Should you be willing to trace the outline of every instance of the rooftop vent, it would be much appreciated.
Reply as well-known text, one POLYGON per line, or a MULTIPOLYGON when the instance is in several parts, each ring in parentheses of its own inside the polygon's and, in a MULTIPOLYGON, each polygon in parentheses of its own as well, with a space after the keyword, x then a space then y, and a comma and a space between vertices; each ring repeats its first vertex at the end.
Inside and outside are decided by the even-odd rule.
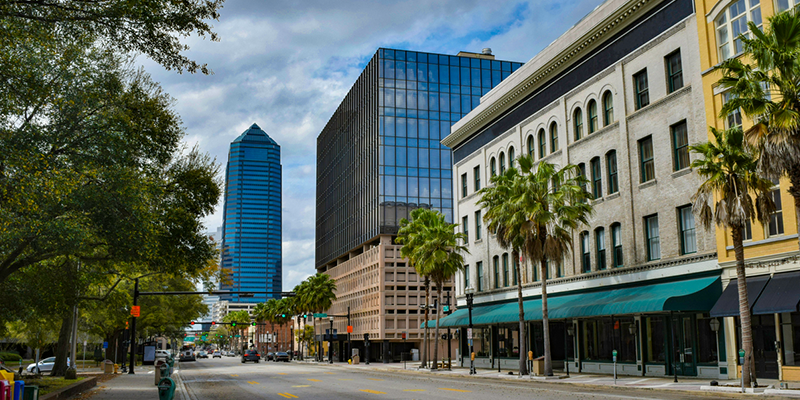
POLYGON ((492 55, 492 51, 491 48, 483 48, 482 50, 482 54, 485 55, 492 55))

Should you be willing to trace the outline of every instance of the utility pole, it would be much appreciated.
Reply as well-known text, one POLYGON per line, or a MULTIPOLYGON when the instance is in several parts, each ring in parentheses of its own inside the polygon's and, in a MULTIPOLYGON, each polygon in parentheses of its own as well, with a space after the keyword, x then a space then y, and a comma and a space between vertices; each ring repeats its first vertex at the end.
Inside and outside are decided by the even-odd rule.
MULTIPOLYGON (((130 363, 129 370, 128 374, 135 374, 134 370, 136 349, 136 317, 132 316, 131 326, 130 333, 130 343, 131 347, 130 352, 130 363)), ((134 307, 138 305, 139 287, 139 278, 136 278, 135 281, 133 301, 133 305, 134 307)))
POLYGON ((348 360, 352 359, 352 352, 351 335, 350 331, 351 321, 350 306, 348 306, 347 317, 347 332, 348 346, 348 350, 347 354, 348 360))
MULTIPOLYGON (((448 326, 447 330, 447 334, 448 342, 447 340, 448 354, 448 365, 450 368, 447 369, 451 369, 452 359, 452 340, 450 327, 448 326)), ((449 307, 451 306, 451 301, 450 303, 451 294, 449 290, 447 293, 447 301, 448 311, 451 311, 449 307)))

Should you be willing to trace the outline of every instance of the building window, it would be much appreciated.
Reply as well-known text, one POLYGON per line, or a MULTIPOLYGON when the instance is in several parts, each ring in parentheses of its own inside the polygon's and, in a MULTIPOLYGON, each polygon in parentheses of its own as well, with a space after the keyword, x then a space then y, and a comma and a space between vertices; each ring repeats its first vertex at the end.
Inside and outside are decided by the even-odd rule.
POLYGON ((613 257, 613 267, 623 267, 623 254, 622 249, 621 230, 621 226, 619 223, 611 224, 612 241, 613 249, 614 250, 613 257))
POLYGON ((557 125, 554 121, 550 126, 551 153, 557 152, 558 148, 558 132, 557 125))
POLYGON ((671 93, 683 87, 681 56, 680 51, 678 50, 665 57, 666 68, 668 84, 668 93, 671 93))
POLYGON ((500 287, 500 278, 499 261, 499 257, 494 255, 493 260, 494 282, 494 288, 497 288, 496 289, 500 287))
POLYGON ((463 198, 467 197, 468 193, 467 178, 467 174, 465 173, 461 175, 462 191, 462 198, 463 198))
POLYGON ((529 135, 527 140, 527 144, 528 154, 533 160, 534 157, 534 140, 533 135, 529 135))
POLYGON ((545 157, 546 153, 546 143, 545 130, 541 128, 538 134, 539 148, 539 157, 540 159, 545 157))
POLYGON ((604 121, 604 126, 607 126, 614 122, 613 96, 610 90, 609 90, 604 93, 603 97, 604 121))
POLYGON ((478 192, 481 188, 481 183, 480 166, 476 166, 473 170, 474 180, 474 190, 478 192))
POLYGON ((464 270, 464 289, 465 289, 470 287, 469 274, 469 265, 465 265, 464 270))
MULTIPOLYGON (((743 42, 739 36, 742 35, 749 37, 747 22, 752 21, 760 28, 762 28, 762 20, 760 6, 760 0, 740 0, 733 3, 721 13, 715 22, 717 34, 717 43, 719 51, 720 62, 743 52, 743 42)), ((777 0, 781 9, 781 1, 777 0)))
POLYGON ((695 223, 692 211, 692 206, 688 205, 680 208, 678 210, 681 246, 681 254, 689 254, 697 252, 696 243, 695 223))
POLYGON ((582 272, 587 273, 591 271, 590 259, 589 246, 589 232, 583 232, 580 234, 581 248, 581 256, 582 254, 581 262, 582 272))
POLYGON ((479 292, 483 290, 483 273, 482 262, 478 262, 476 263, 477 281, 477 291, 479 292))
POLYGON ((494 157, 492 157, 490 161, 490 165, 491 175, 492 177, 496 176, 496 161, 494 157))
POLYGON ((509 166, 510 168, 514 168, 514 166, 515 152, 513 147, 510 147, 508 150, 508 154, 509 166))
POLYGON ((768 227, 768 235, 771 236, 781 235, 784 234, 784 228, 782 210, 781 196, 780 189, 776 187, 771 193, 775 208, 774 212, 770 216, 768 227))
POLYGON ((683 121, 671 127, 672 135, 674 170, 678 171, 689 167, 689 159, 688 140, 687 125, 686 121, 683 121))
POLYGON ((591 134, 595 132, 598 128, 598 123, 597 106, 595 100, 590 100, 587 107, 588 119, 588 133, 591 134))
POLYGON ((777 12, 782 12, 794 7, 797 7, 800 2, 800 1, 796 0, 777 0, 777 12))
MULTIPOLYGON (((578 166, 579 170, 579 174, 582 178, 586 179, 586 171, 585 164, 583 163, 579 163, 578 166)), ((582 191, 588 192, 588 188, 586 187, 586 183, 582 183, 580 187, 584 190, 582 191)))
POLYGON ((580 108, 576 108, 573 114, 574 130, 574 140, 577 141, 582 138, 583 130, 582 115, 582 111, 580 108))
POLYGON ((479 210, 475 212, 475 225, 476 231, 475 235, 476 237, 476 241, 481 239, 481 234, 482 229, 481 223, 482 225, 481 216, 481 211, 479 210))
POLYGON ((643 218, 645 219, 645 231, 646 237, 647 257, 648 261, 657 260, 661 258, 660 249, 660 242, 658 220, 657 214, 643 218))
POLYGON ((590 161, 592 177, 592 193, 595 199, 602 197, 602 191, 601 168, 600 161, 599 157, 595 157, 590 161))
POLYGON ((752 227, 750 219, 745 220, 745 225, 743 229, 742 235, 743 237, 743 241, 752 240, 752 227))
POLYGON ((608 174, 608 194, 618 193, 618 175, 617 164, 616 151, 612 150, 606 154, 606 162, 608 174))
POLYGON ((506 166, 505 159, 505 155, 502 151, 499 156, 499 160, 500 174, 503 174, 505 171, 506 166))
POLYGON ((462 219, 462 227, 464 236, 464 242, 465 244, 469 242, 468 233, 468 216, 464 216, 462 219))
POLYGON ((597 270, 602 270, 606 269, 605 242, 605 232, 603 227, 595 229, 596 242, 597 260, 598 266, 597 270))
MULTIPOLYGON (((737 108, 736 110, 729 114, 726 118, 726 128, 729 129, 736 127, 741 127, 742 121, 741 110, 737 108)), ((723 105, 732 99, 733 99, 733 95, 729 91, 722 94, 723 105)))
POLYGON ((634 75, 633 74, 634 84, 635 104, 637 110, 648 105, 649 103, 649 97, 648 82, 647 73, 646 69, 634 75))
POLYGON ((504 253, 502 257, 503 271, 503 286, 508 288, 509 284, 509 272, 508 257, 508 253, 504 253))
POLYGON ((517 270, 519 266, 519 257, 516 253, 512 253, 513 260, 512 264, 512 284, 513 286, 517 286, 518 280, 517 270))
POLYGON ((652 137, 649 136, 639 141, 640 165, 641 182, 647 182, 656 178, 655 177, 652 141, 652 137))

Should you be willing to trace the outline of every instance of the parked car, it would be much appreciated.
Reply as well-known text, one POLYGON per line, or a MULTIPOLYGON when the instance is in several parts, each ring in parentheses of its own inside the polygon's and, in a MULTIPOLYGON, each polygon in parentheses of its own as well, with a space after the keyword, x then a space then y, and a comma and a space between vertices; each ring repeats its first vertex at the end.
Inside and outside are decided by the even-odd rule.
POLYGON ((182 351, 179 357, 179 361, 196 361, 196 358, 193 351, 189 349, 187 350, 182 351))
POLYGON ((289 362, 290 360, 289 354, 286 352, 276 352, 274 356, 274 361, 276 362, 280 361, 289 362))
POLYGON ((209 358, 208 355, 209 354, 205 351, 200 351, 197 357, 200 358, 205 358, 205 359, 209 358))
MULTIPOLYGON (((48 372, 52 371, 55 361, 55 357, 50 357, 39 361, 38 368, 39 372, 48 372)), ((31 373, 35 373, 34 369, 37 365, 36 363, 32 363, 27 366, 26 370, 31 373)))
POLYGON ((156 359, 160 358, 164 358, 165 359, 171 357, 171 353, 169 351, 165 350, 156 350, 155 355, 156 359))
POLYGON ((234 357, 237 355, 232 351, 228 351, 227 354, 228 357, 234 357))
POLYGON ((275 353, 273 352, 268 352, 265 356, 265 361, 270 361, 274 360, 274 357, 275 353))
POLYGON ((246 350, 244 354, 242 355, 241 362, 244 363, 247 361, 254 361, 255 363, 259 363, 260 361, 260 354, 256 351, 258 350, 251 349, 253 350, 246 350))

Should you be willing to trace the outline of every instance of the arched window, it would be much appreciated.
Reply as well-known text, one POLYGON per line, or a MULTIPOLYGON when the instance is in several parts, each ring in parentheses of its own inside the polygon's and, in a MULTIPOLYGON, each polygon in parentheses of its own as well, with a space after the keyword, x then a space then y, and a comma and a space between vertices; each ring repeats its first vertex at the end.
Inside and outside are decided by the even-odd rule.
POLYGON ((494 157, 492 157, 490 161, 491 176, 493 177, 496 176, 496 162, 494 157))
MULTIPOLYGON (((717 43, 719 50, 719 60, 720 62, 737 55, 743 52, 743 40, 737 39, 742 33, 749 38, 749 31, 747 25, 747 21, 754 22, 760 29, 762 25, 762 20, 759 0, 740 0, 733 3, 727 8, 720 13, 715 22, 717 34, 717 43)), ((784 8, 779 5, 779 9, 784 8)))
POLYGON ((595 100, 590 100, 587 107, 588 119, 589 128, 588 132, 589 134, 593 133, 598 129, 598 125, 597 106, 595 100))
POLYGON ((550 126, 551 153, 552 153, 558 150, 558 130, 556 122, 552 122, 550 126))
POLYGON ((576 108, 573 114, 574 130, 574 138, 576 142, 581 139, 583 134, 583 130, 582 111, 580 108, 576 108))
POLYGON ((619 267, 623 266, 623 255, 622 251, 621 230, 621 226, 618 222, 611 225, 611 235, 613 250, 613 267, 619 267))
POLYGON ((602 177, 600 161, 600 157, 595 157, 590 161, 591 168, 592 194, 595 199, 602 197, 602 177))
POLYGON ((534 140, 533 135, 529 135, 527 139, 527 146, 528 156, 530 156, 533 160, 534 156, 534 140))
POLYGON ((494 282, 494 288, 500 288, 500 284, 501 282, 500 277, 499 260, 499 256, 494 256, 493 259, 494 282))
POLYGON ((604 93, 603 98, 604 120, 604 127, 614 122, 613 103, 613 96, 610 90, 604 93))
POLYGON ((596 245, 597 261, 597 270, 606 270, 606 263, 605 248, 606 250, 605 241, 605 231, 603 227, 600 227, 595 230, 596 245))
POLYGON ((508 253, 504 253, 502 257, 503 273, 503 287, 508 287, 509 285, 509 270, 508 257, 508 253))
POLYGON ((539 157, 540 159, 545 157, 546 153, 546 145, 545 130, 541 128, 538 134, 539 148, 539 157))
POLYGON ((513 168, 514 166, 515 155, 515 151, 513 147, 510 147, 508 151, 509 165, 510 168, 513 168))
POLYGON ((499 160, 500 174, 503 174, 505 171, 506 165, 505 160, 505 156, 503 152, 501 152, 499 156, 499 160))

